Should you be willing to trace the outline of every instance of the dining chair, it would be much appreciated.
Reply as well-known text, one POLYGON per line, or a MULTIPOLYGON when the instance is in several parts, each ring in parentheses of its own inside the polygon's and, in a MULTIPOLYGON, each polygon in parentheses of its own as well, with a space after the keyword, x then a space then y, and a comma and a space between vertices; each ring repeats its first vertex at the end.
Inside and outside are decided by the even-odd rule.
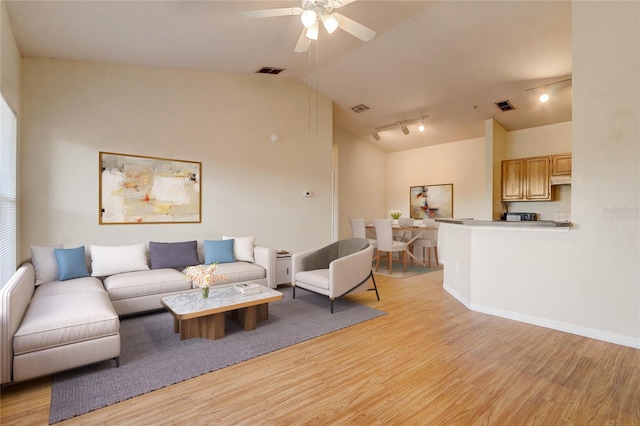
POLYGON ((436 267, 439 263, 437 249, 438 229, 439 223, 432 219, 423 218, 423 224, 431 228, 436 228, 424 231, 424 233, 411 244, 412 248, 422 248, 422 262, 427 264, 430 269, 431 265, 431 251, 433 251, 435 257, 436 267), (425 263, 425 251, 427 255, 427 262, 425 263))
POLYGON ((352 238, 360 238, 367 239, 369 245, 376 249, 377 247, 377 239, 368 238, 366 235, 366 228, 364 219, 350 219, 350 221, 352 232, 352 238))
POLYGON ((389 274, 392 274, 393 253, 398 252, 404 267, 404 273, 407 269, 407 261, 406 261, 408 246, 406 242, 393 240, 393 234, 392 221, 387 219, 375 219, 374 223, 376 231, 377 241, 376 271, 379 271, 380 258, 382 253, 387 253, 388 264, 389 270, 389 274))
MULTIPOLYGON (((411 239, 412 232, 408 231, 398 230, 394 230, 394 239, 400 241, 406 242, 411 239)), ((414 222, 414 218, 399 218, 398 223, 400 228, 405 228, 413 226, 414 222)))

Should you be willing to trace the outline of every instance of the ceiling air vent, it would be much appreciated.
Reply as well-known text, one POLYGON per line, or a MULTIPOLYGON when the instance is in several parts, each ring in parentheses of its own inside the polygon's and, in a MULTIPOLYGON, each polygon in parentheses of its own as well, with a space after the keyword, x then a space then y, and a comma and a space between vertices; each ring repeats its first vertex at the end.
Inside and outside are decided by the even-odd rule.
POLYGON ((267 67, 263 67, 256 71, 256 73, 268 74, 272 74, 276 75, 280 73, 286 69, 283 68, 267 67))
POLYGON ((507 100, 503 101, 494 103, 503 111, 508 111, 513 110, 516 108, 508 101, 510 100, 507 100))
POLYGON ((354 112, 359 113, 369 110, 369 109, 370 108, 363 104, 359 104, 351 108, 354 112))

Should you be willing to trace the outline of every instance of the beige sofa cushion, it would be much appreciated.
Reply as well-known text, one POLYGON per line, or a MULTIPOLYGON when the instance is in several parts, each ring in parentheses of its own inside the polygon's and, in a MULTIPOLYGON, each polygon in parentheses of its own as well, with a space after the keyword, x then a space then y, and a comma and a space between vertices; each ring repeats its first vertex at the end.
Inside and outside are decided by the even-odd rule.
MULTIPOLYGON (((93 289, 74 293, 48 294, 36 291, 27 310, 20 326, 14 335, 13 346, 15 355, 46 349, 112 335, 117 335, 119 331, 119 319, 105 291, 99 291, 93 289)), ((60 284, 55 282, 39 285, 38 290, 46 286, 60 284)))
MULTIPOLYGON (((266 271, 263 267, 247 262, 237 262, 230 263, 224 263, 218 264, 215 273, 228 277, 226 282, 231 282, 248 281, 266 278, 266 271)), ((225 284, 225 281, 221 281, 220 284, 225 284)))
POLYGON ((166 293, 183 290, 188 290, 192 288, 191 281, 184 278, 184 274, 178 270, 172 269, 156 269, 151 270, 123 273, 106 277, 103 282, 104 286, 108 292, 111 300, 117 300, 138 297, 148 295, 166 293))
POLYGON ((101 282, 98 278, 92 277, 83 277, 70 280, 62 281, 51 281, 38 286, 34 294, 33 298, 48 296, 74 293, 85 292, 106 292, 101 282))

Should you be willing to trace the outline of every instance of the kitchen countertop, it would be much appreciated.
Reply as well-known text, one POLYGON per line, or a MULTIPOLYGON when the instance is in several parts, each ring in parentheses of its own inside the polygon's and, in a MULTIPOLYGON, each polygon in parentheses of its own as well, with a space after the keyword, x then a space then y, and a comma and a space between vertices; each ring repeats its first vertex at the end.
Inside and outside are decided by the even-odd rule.
POLYGON ((450 219, 438 218, 440 219, 435 219, 437 222, 473 226, 489 226, 535 228, 566 228, 571 227, 571 222, 558 222, 546 220, 530 221, 516 221, 494 220, 476 220, 469 218, 456 218, 450 219))

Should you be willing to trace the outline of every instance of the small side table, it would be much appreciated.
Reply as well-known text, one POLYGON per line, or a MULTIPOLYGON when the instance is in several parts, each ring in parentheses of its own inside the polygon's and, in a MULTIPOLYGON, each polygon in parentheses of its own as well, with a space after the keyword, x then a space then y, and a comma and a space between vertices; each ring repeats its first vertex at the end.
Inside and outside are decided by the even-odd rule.
POLYGON ((276 285, 289 284, 291 283, 291 274, 292 260, 290 251, 285 253, 278 253, 276 261, 276 285))

